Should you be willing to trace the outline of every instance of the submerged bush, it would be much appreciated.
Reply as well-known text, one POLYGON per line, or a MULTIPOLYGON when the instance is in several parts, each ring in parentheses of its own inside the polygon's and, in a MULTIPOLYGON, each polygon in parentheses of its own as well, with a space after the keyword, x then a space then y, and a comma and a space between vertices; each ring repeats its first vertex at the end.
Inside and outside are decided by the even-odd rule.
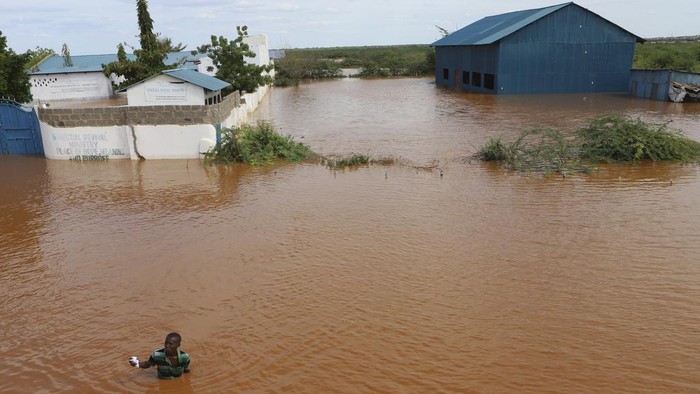
POLYGON ((477 158, 486 161, 503 161, 506 167, 520 171, 538 171, 546 173, 555 172, 563 173, 582 169, 576 155, 576 143, 567 140, 559 131, 548 129, 535 129, 523 132, 512 144, 504 144, 500 138, 492 139, 476 154, 477 158))
POLYGON ((606 114, 598 117, 590 121, 588 125, 578 131, 578 138, 581 144, 581 156, 587 160, 595 162, 625 162, 643 160, 661 161, 668 160, 686 162, 698 161, 700 157, 700 143, 689 139, 679 131, 668 128, 666 124, 658 125, 646 123, 641 120, 617 114, 606 114))
POLYGON ((268 122, 260 122, 255 125, 245 125, 238 128, 225 129, 221 131, 220 141, 209 151, 205 155, 205 160, 216 163, 245 163, 253 165, 268 165, 279 159, 296 162, 316 155, 305 145, 295 141, 291 136, 278 134, 268 122))
POLYGON ((360 154, 356 154, 352 154, 344 157, 325 157, 322 159, 322 163, 327 166, 331 168, 336 168, 351 167, 370 164, 371 160, 369 155, 360 154))
POLYGON ((522 132, 514 142, 507 144, 499 138, 492 138, 473 156, 477 159, 485 161, 501 161, 507 168, 527 172, 536 171, 546 173, 589 172, 588 165, 603 162, 632 162, 642 160, 650 160, 657 161, 668 160, 684 162, 700 162, 700 142, 689 139, 679 131, 668 128, 667 125, 654 125, 619 114, 605 114, 592 119, 587 126, 578 130, 573 138, 568 139, 560 132, 549 129, 539 129, 522 132))
POLYGON ((507 153, 507 149, 500 137, 491 138, 475 155, 475 159, 476 158, 483 161, 505 161, 508 157, 507 153))
POLYGON ((359 154, 351 153, 350 155, 344 156, 325 156, 320 159, 321 164, 333 169, 337 169, 349 167, 355 167, 373 164, 380 165, 384 165, 384 166, 397 164, 398 160, 396 158, 389 156, 372 157, 368 154, 359 154))

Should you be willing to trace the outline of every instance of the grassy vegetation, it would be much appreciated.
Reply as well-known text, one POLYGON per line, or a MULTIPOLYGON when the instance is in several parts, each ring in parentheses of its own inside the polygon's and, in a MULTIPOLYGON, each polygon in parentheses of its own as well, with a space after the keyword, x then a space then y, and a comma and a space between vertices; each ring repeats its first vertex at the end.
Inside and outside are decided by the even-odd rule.
POLYGON ((284 136, 277 133, 268 122, 260 122, 256 125, 245 125, 241 127, 221 130, 221 139, 210 151, 205 154, 205 161, 216 163, 244 163, 254 165, 268 165, 280 159, 296 162, 317 156, 305 145, 295 141, 288 135, 284 136))
POLYGON ((588 172, 588 167, 582 164, 576 142, 567 139, 561 132, 550 129, 535 129, 522 132, 515 141, 508 143, 504 142, 500 137, 492 138, 475 154, 475 158, 484 161, 500 161, 506 168, 523 172, 540 172, 548 175, 554 172, 564 174, 572 172, 588 172))
POLYGON ((296 85, 303 80, 318 79, 337 78, 342 76, 341 63, 326 57, 320 52, 315 52, 299 50, 286 50, 286 54, 284 58, 275 60, 275 66, 276 74, 274 80, 275 86, 287 86, 296 85))
POLYGON ((359 69, 359 76, 368 77, 411 76, 434 75, 434 49, 426 45, 402 45, 400 46, 347 47, 300 49, 285 49, 286 56, 275 61, 276 74, 275 81, 276 86, 284 86, 298 84, 300 80, 309 79, 336 78, 342 76, 341 68, 354 68, 359 69))
POLYGON ((686 41, 681 41, 677 42, 650 42, 643 44, 637 44, 634 56, 633 68, 640 69, 671 69, 690 72, 700 72, 700 42, 686 41))
POLYGON ((333 169, 364 166, 372 164, 381 165, 390 165, 397 164, 397 160, 392 157, 372 157, 368 154, 359 154, 353 153, 346 156, 328 156, 320 158, 321 164, 333 169))
POLYGON ((617 114, 609 114, 592 119, 588 125, 578 131, 578 141, 583 159, 594 162, 627 162, 643 160, 662 161, 696 162, 700 161, 700 142, 689 139, 679 131, 669 128, 667 124, 656 125, 647 123, 639 119, 635 119, 617 114))
POLYGON ((371 160, 370 155, 360 154, 354 154, 354 153, 344 157, 325 157, 320 161, 328 167, 333 168, 338 168, 353 167, 370 164, 371 160))
POLYGON ((332 156, 321 156, 312 151, 309 147, 296 141, 289 135, 281 135, 275 131, 271 124, 264 122, 260 122, 255 125, 246 125, 236 128, 225 129, 221 131, 220 141, 209 151, 205 155, 205 162, 217 164, 242 163, 258 166, 269 165, 279 160, 284 160, 292 162, 297 162, 307 159, 312 159, 330 168, 336 169, 366 165, 374 163, 384 165, 394 164, 395 160, 388 158, 372 158, 367 154, 352 154, 340 157, 332 156))
POLYGON ((475 158, 484 161, 501 161, 506 168, 523 172, 540 172, 546 175, 553 173, 565 174, 575 172, 588 172, 592 166, 602 162, 613 163, 627 163, 643 160, 689 162, 700 163, 700 143, 686 137, 679 131, 670 128, 665 124, 657 125, 648 123, 619 114, 606 114, 594 118, 584 127, 578 130, 574 136, 567 138, 559 131, 548 129, 539 129, 522 132, 514 142, 506 143, 500 137, 491 139, 475 154, 475 158))

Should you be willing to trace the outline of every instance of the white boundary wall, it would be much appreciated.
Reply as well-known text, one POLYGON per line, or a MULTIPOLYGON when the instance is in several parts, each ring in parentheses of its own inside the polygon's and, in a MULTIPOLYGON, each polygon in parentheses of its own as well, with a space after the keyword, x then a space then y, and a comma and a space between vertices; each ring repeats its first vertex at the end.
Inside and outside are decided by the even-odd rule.
POLYGON ((270 89, 269 85, 258 87, 255 93, 249 93, 241 96, 242 101, 245 101, 240 107, 234 108, 230 115, 220 124, 224 128, 229 128, 238 127, 249 122, 248 115, 255 111, 270 89))
POLYGON ((56 128, 41 122, 41 128, 45 155, 48 159, 65 160, 141 159, 180 159, 199 158, 215 144, 216 136, 215 126, 209 125, 178 126, 174 125, 162 126, 122 126, 98 127, 56 128))
MULTIPOLYGON (((216 126, 206 124, 181 126, 177 125, 162 125, 154 126, 146 125, 95 127, 54 127, 44 122, 40 123, 45 154, 48 159, 63 160, 146 159, 188 159, 201 158, 203 154, 216 144, 216 126)), ((258 106, 269 90, 270 86, 262 86, 254 93, 242 95, 246 102, 235 108, 221 124, 223 128, 237 127, 248 122, 248 117, 258 106)))

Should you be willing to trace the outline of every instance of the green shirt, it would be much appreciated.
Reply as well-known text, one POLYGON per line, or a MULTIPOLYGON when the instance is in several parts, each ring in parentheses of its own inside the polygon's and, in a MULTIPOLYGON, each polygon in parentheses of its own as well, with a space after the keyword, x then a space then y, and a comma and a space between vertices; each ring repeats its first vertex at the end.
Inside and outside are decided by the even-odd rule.
POLYGON ((164 348, 162 348, 152 352, 148 361, 150 365, 156 365, 157 367, 158 378, 165 379, 170 379, 181 376, 183 372, 189 372, 190 359, 189 354, 181 350, 177 349, 178 364, 177 366, 173 366, 167 356, 164 348))

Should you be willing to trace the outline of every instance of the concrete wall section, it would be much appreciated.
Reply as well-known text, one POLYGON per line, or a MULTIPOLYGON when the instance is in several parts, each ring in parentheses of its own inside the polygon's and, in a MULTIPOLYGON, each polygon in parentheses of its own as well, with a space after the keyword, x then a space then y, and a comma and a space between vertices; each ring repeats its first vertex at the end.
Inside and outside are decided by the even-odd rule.
POLYGON ((42 122, 41 127, 44 144, 45 154, 48 159, 63 160, 94 160, 117 159, 175 159, 198 158, 215 144, 216 137, 215 126, 208 125, 174 126, 170 125, 162 126, 123 126, 99 127, 55 128, 42 122))
POLYGON ((38 108, 38 114, 40 121, 54 127, 104 127, 118 125, 181 125, 214 124, 220 123, 228 117, 234 108, 241 106, 240 94, 236 92, 226 97, 223 102, 212 105, 182 105, 160 106, 145 106, 137 107, 127 106, 83 108, 38 108))
POLYGON ((86 160, 121 159, 129 158, 133 156, 127 136, 126 126, 97 127, 57 128, 42 122, 41 129, 44 146, 45 155, 48 159, 69 160, 86 160))
POLYGON ((150 159, 168 159, 199 158, 201 154, 207 151, 216 139, 216 128, 212 125, 204 125, 176 126, 170 125, 168 126, 133 126, 133 131, 132 136, 137 158, 150 159), (206 147, 204 151, 199 150, 206 147))
POLYGON ((38 108, 38 112, 46 157, 50 159, 66 160, 143 159, 180 159, 199 158, 216 143, 216 124, 225 127, 237 127, 247 122, 248 115, 253 112, 269 90, 269 86, 263 86, 253 93, 244 95, 243 100, 237 92, 226 97, 222 103, 208 106, 192 106, 188 105, 132 107, 128 106, 91 108, 38 108))
POLYGON ((248 115, 255 111, 260 103, 264 98, 270 88, 269 86, 265 85, 266 86, 261 86, 254 92, 243 95, 240 100, 240 105, 232 109, 228 117, 219 122, 223 128, 229 128, 238 127, 245 123, 248 123, 248 115))
POLYGON ((216 131, 214 125, 196 125, 182 126, 172 125, 150 126, 128 126, 56 128, 41 121, 40 125, 44 142, 45 156, 50 159, 67 160, 141 159, 166 159, 199 158, 215 144, 216 138, 216 131))

